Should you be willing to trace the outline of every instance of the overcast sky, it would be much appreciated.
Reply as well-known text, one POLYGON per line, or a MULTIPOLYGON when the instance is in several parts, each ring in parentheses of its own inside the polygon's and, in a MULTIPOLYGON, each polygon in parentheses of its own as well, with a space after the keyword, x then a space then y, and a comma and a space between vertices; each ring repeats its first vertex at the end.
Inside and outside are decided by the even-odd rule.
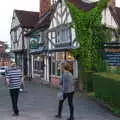
POLYGON ((9 44, 10 42, 10 30, 12 18, 14 8, 15 9, 25 10, 34 11, 39 11, 39 0, 2 0, 0 4, 0 41, 8 41, 9 44))
MULTIPOLYGON (((34 11, 39 11, 39 0, 2 0, 0 4, 0 41, 4 41, 10 43, 10 30, 11 22, 14 8, 15 9, 25 10, 34 11)), ((116 0, 117 7, 118 6, 120 6, 120 0, 116 0)))

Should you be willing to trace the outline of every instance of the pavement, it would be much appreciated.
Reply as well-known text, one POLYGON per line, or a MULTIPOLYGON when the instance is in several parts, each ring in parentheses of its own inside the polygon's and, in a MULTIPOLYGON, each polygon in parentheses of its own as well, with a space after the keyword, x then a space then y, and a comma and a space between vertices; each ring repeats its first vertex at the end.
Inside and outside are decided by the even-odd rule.
MULTIPOLYGON (((19 104, 20 116, 18 117, 13 117, 11 116, 12 112, 11 103, 9 93, 7 88, 4 83, 4 79, 2 78, 0 78, 0 120, 59 120, 56 118, 54 118, 54 114, 55 116, 57 112, 58 103, 58 99, 57 101, 56 95, 58 91, 57 89, 42 85, 37 82, 25 82, 25 87, 24 92, 21 92, 19 98, 19 104)), ((85 96, 81 96, 80 94, 75 94, 74 100, 75 120, 120 120, 120 118, 117 117, 112 115, 111 113, 106 110, 102 108, 97 104, 93 101, 89 99, 89 98, 85 96)), ((67 120, 67 118, 69 115, 69 113, 67 101, 65 101, 63 108, 63 116, 61 120, 67 120)))

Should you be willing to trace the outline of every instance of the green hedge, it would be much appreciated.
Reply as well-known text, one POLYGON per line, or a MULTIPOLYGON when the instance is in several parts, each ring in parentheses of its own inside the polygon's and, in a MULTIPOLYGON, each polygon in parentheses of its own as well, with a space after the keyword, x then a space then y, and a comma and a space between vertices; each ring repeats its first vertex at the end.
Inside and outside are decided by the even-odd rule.
POLYGON ((93 84, 96 98, 98 98, 113 107, 120 108, 120 75, 112 73, 97 73, 95 74, 94 74, 92 78, 93 78, 93 84))
POLYGON ((92 92, 93 90, 93 81, 92 77, 93 73, 92 71, 85 71, 84 82, 84 89, 88 92, 92 92))

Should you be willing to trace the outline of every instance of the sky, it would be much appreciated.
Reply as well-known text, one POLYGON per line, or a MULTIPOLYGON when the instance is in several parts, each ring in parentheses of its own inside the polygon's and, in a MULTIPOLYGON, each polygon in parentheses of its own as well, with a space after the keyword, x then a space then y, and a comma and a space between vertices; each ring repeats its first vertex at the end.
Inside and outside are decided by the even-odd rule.
POLYGON ((4 41, 9 43, 7 44, 10 44, 10 29, 12 20, 13 12, 14 9, 24 10, 33 11, 39 11, 39 0, 2 0, 0 4, 0 41, 4 41))
MULTIPOLYGON (((13 10, 16 9, 22 10, 35 11, 39 11, 39 0, 2 0, 0 4, 0 41, 4 41, 8 43, 9 45, 10 43, 10 29, 12 20, 13 10)), ((120 0, 116 0, 116 5, 119 6, 120 6, 120 0)), ((96 0, 91 0, 94 1, 98 1, 96 0)))

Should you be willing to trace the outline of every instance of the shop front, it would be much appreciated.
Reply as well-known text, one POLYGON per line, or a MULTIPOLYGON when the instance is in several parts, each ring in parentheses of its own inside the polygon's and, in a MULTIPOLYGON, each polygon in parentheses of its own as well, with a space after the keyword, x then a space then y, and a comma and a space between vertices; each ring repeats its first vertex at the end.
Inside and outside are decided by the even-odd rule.
POLYGON ((44 59, 43 55, 39 54, 37 55, 33 55, 33 73, 34 77, 35 75, 40 77, 42 80, 44 76, 44 59))
POLYGON ((52 86, 58 86, 59 84, 60 78, 63 73, 62 68, 63 63, 68 62, 69 62, 71 70, 71 74, 72 73, 74 78, 77 78, 78 76, 78 71, 77 60, 73 57, 69 51, 65 51, 63 52, 52 52, 51 55, 51 63, 49 64, 49 68, 52 68, 50 69, 49 70, 50 82, 52 86))

